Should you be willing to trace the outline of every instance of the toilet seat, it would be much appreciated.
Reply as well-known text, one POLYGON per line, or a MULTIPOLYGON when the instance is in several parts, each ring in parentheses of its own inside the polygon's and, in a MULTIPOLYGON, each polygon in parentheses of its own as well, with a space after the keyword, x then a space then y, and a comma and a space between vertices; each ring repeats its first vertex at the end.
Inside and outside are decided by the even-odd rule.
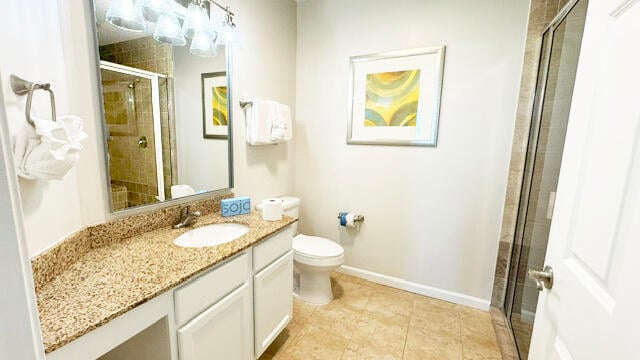
POLYGON ((292 246, 294 251, 309 258, 325 258, 338 257, 344 254, 344 249, 338 244, 325 238, 300 234, 294 237, 292 246))
POLYGON ((344 249, 338 244, 325 238, 312 236, 302 235, 303 234, 295 236, 293 240, 294 260, 308 265, 317 266, 332 266, 341 265, 344 261, 344 249))

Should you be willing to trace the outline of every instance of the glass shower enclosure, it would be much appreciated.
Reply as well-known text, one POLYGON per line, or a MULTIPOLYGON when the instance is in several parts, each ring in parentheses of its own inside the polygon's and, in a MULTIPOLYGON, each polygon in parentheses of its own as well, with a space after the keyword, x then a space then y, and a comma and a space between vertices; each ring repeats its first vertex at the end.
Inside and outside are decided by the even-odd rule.
POLYGON ((535 282, 527 277, 527 269, 542 270, 546 253, 565 139, 587 7, 588 0, 575 0, 569 2, 544 31, 537 80, 534 107, 529 138, 512 255, 505 304, 505 313, 511 326, 518 351, 521 359, 527 359, 538 298, 538 292, 535 282))
POLYGON ((168 122, 168 78, 164 75, 101 60, 100 66, 107 136, 109 169, 111 180, 111 194, 113 209, 119 210, 165 200, 166 189, 171 186, 170 148, 166 139, 163 143, 163 135, 168 140, 168 124, 162 124, 168 122))

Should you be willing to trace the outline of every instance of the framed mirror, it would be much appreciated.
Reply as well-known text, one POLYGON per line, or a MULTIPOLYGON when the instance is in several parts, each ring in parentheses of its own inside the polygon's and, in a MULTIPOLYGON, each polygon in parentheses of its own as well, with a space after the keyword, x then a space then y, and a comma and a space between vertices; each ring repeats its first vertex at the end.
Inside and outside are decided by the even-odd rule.
POLYGON ((111 208, 114 212, 233 187, 231 90, 230 46, 226 43, 224 34, 229 18, 224 11, 207 1, 173 0, 94 0, 96 52, 99 56, 99 75, 102 98, 105 141, 107 183, 111 196, 111 208))

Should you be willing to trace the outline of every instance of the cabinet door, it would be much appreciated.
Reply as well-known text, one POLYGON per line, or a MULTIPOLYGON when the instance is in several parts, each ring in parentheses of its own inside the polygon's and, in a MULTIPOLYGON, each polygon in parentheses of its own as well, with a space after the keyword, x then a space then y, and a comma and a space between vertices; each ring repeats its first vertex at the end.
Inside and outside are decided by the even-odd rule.
POLYGON ((292 318, 293 286, 293 252, 291 251, 284 255, 260 272, 254 276, 254 313, 255 335, 255 353, 257 359, 266 349, 286 326, 292 318))
POLYGON ((178 332, 179 351, 181 360, 246 360, 252 358, 252 343, 253 335, 251 317, 251 293, 249 284, 246 283, 206 310, 184 326, 178 332))

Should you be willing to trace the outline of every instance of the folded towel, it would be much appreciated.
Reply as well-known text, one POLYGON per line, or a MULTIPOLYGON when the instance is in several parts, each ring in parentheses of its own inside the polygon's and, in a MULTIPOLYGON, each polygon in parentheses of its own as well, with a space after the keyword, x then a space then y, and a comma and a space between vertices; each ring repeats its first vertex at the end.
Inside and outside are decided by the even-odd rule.
POLYGON ((276 103, 272 109, 272 125, 271 134, 272 142, 278 143, 291 140, 292 136, 291 109, 287 105, 276 103))
POLYGON ((257 99, 250 99, 251 105, 245 108, 246 130, 246 142, 251 145, 260 145, 273 144, 290 140, 292 136, 291 110, 288 106, 272 101, 257 99))
POLYGON ((81 141, 87 138, 87 134, 83 131, 83 120, 76 116, 68 115, 59 117, 55 122, 50 120, 42 119, 32 116, 35 126, 35 130, 28 125, 23 125, 16 134, 14 138, 14 154, 19 176, 28 179, 62 179, 75 164, 79 158, 79 153, 82 148, 81 141))

